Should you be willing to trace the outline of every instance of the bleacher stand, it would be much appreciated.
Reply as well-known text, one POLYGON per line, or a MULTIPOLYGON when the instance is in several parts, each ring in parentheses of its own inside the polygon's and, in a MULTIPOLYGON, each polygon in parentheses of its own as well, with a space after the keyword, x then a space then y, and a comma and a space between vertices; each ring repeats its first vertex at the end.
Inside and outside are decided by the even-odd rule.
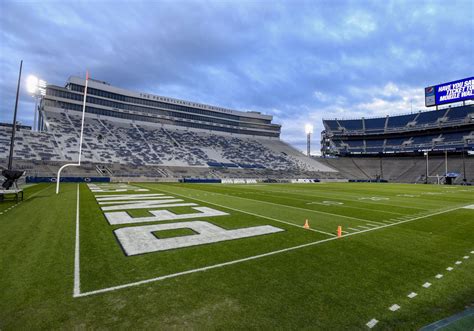
MULTIPOLYGON (((224 134, 179 128, 146 122, 135 122, 108 117, 87 114, 85 121, 82 159, 85 165, 89 165, 89 169, 72 169, 68 171, 99 175, 119 177, 146 177, 153 178, 176 177, 195 177, 197 173, 205 177, 264 178, 285 174, 295 176, 310 173, 314 176, 326 177, 337 176, 335 170, 307 157, 279 139, 262 137, 224 134)), ((80 112, 58 112, 43 112, 46 132, 34 132, 30 130, 18 130, 15 154, 15 162, 37 173, 54 175, 57 168, 63 163, 77 160, 80 124, 80 112)), ((0 149, 0 159, 6 159, 8 142, 12 129, 1 129, 0 134, 0 142, 5 142, 0 149)))

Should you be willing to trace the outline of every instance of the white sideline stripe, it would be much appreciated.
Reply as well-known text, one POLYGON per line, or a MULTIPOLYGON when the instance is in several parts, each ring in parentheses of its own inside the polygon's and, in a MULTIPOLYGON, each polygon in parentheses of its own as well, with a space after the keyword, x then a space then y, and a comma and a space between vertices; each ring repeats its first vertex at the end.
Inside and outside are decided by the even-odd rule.
POLYGON ((257 259, 281 253, 295 250, 306 247, 315 245, 334 240, 338 239, 338 237, 333 237, 321 240, 304 244, 283 249, 262 254, 240 259, 227 262, 181 272, 144 280, 136 282, 93 291, 81 293, 73 297, 82 297, 102 293, 135 286, 180 276, 197 272, 205 271, 225 266, 236 264, 243 262, 257 259))
POLYGON ((462 208, 469 209, 474 209, 474 204, 471 204, 473 205, 469 205, 462 208))
MULTIPOLYGON (((339 237, 332 237, 321 240, 300 245, 287 248, 266 253, 245 258, 231 261, 223 263, 176 273, 153 278, 135 282, 102 289, 81 293, 74 293, 73 298, 88 296, 103 293, 109 292, 125 288, 138 286, 144 284, 194 273, 213 269, 257 259, 303 248, 339 239, 339 237)), ((462 208, 461 206, 447 210, 445 210, 397 223, 384 225, 377 228, 372 228, 365 230, 361 230, 341 236, 343 237, 347 237, 384 228, 395 226, 402 223, 405 223, 432 216, 449 212, 462 208)), ((368 324, 373 321, 374 325, 379 322, 373 318, 368 324)), ((438 274, 435 278, 440 278, 444 276, 438 274)), ((78 237, 78 233, 76 233, 77 239, 78 237)), ((78 223, 76 228, 78 230, 78 223)), ((188 198, 188 197, 181 195, 182 196, 188 198)), ((167 192, 172 194, 172 192, 167 192)), ((209 202, 203 201, 207 203, 209 202)))
POLYGON ((372 229, 370 227, 359 225, 358 227, 366 229, 372 229))
MULTIPOLYGON (((51 187, 49 185, 44 188, 28 197, 22 201, 17 202, 15 205, 13 205, 1 212, 0 211, 0 215, 6 214, 8 212, 14 207, 15 207, 25 201, 26 201, 42 192, 51 187)), ((36 185, 35 183, 33 186, 36 185)))
POLYGON ((79 235, 79 203, 80 199, 79 190, 79 183, 77 186, 77 194, 76 217, 76 226, 75 247, 74 270, 74 282, 73 297, 80 295, 80 258, 79 235))
POLYGON ((432 284, 428 282, 424 283, 422 286, 425 288, 429 288, 432 284))
MULTIPOLYGON (((365 222, 371 222, 368 220, 362 219, 343 215, 330 213, 317 210, 310 209, 292 206, 291 205, 279 204, 266 201, 262 200, 258 200, 240 197, 228 194, 216 193, 212 193, 219 195, 229 197, 233 197, 239 199, 250 200, 250 201, 263 203, 284 207, 301 210, 318 213, 330 215, 332 216, 345 218, 352 219, 365 222)), ((170 194, 173 194, 180 195, 175 193, 164 190, 160 188, 159 190, 166 192, 170 194)), ((202 192, 202 190, 187 188, 190 190, 198 191, 202 192)), ((188 197, 186 198, 193 199, 192 197, 188 197)), ((375 222, 373 223, 379 223, 377 222, 373 221, 375 222)))
POLYGON ((336 237, 336 235, 331 233, 314 229, 313 228, 305 229, 303 227, 296 224, 273 218, 238 209, 218 204, 204 200, 199 199, 171 192, 166 191, 161 189, 162 191, 189 199, 194 200, 213 205, 223 208, 232 210, 250 215, 268 219, 274 221, 297 227, 306 230, 310 230, 316 232, 317 232, 331 236, 336 237))
POLYGON ((417 296, 417 293, 413 292, 412 292, 406 296, 411 299, 417 296))
POLYGON ((347 228, 354 231, 358 231, 357 232, 361 230, 359 229, 351 228, 347 228))
POLYGON ((370 227, 377 227, 381 225, 370 224, 368 224, 370 223, 364 224, 370 227))

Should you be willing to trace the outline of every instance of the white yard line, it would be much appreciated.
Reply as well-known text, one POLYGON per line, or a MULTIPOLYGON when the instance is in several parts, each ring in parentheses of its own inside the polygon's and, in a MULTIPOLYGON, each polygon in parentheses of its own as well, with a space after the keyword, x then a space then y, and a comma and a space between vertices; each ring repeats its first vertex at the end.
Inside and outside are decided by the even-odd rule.
MULTIPOLYGON (((391 212, 377 209, 373 208, 368 208, 358 207, 347 205, 337 205, 337 207, 346 208, 358 209, 361 210, 374 211, 382 213, 392 214, 397 215, 404 215, 403 213, 391 212)), ((283 198, 293 200, 305 202, 314 202, 316 201, 310 200, 310 196, 306 195, 307 199, 301 199, 284 197, 276 195, 267 194, 258 192, 248 192, 250 193, 279 198, 283 198)), ((355 202, 359 203, 359 201, 358 200, 331 198, 332 199, 337 200, 341 200, 355 202)), ((321 196, 315 196, 313 197, 320 198, 324 198, 321 196)), ((297 194, 300 195, 305 195, 303 194, 297 194)), ((267 192, 272 192, 271 190, 267 192)))
MULTIPOLYGON (((304 193, 312 193, 308 192, 303 193, 302 191, 284 190, 274 190, 274 188, 264 192, 278 192, 282 193, 304 195, 310 197, 317 197, 329 199, 333 198, 336 199, 362 203, 363 204, 373 204, 378 205, 383 207, 384 206, 397 207, 407 201, 407 199, 401 199, 397 197, 390 195, 389 198, 394 198, 398 204, 391 204, 381 203, 372 201, 362 200, 363 201, 356 200, 361 196, 348 195, 342 192, 333 192, 335 191, 327 192, 317 192, 324 195, 306 194, 304 193)), ((432 204, 426 208, 424 208, 409 206, 405 206, 405 208, 423 210, 427 211, 433 208, 432 204)), ((433 200, 427 199, 421 199, 428 201, 433 202, 433 200)), ((265 190, 257 189, 259 191, 263 191, 265 190)))
MULTIPOLYGON (((246 200, 268 204, 294 209, 302 210, 311 212, 324 214, 343 218, 352 219, 367 223, 367 222, 371 222, 370 220, 362 219, 354 217, 337 214, 325 212, 317 210, 310 209, 292 206, 284 204, 273 203, 271 202, 260 200, 251 199, 247 198, 239 197, 233 195, 218 193, 213 193, 215 194, 223 196, 246 200)), ((178 194, 164 190, 160 188, 159 190, 167 193, 179 195, 180 194, 178 194)), ((202 190, 193 189, 188 188, 188 189, 196 191, 201 191, 202 193, 202 190)), ((186 197, 192 199, 194 198, 187 196, 186 197)), ((181 195, 179 196, 181 196, 185 197, 185 196, 181 195)), ((373 221, 376 223, 378 222, 373 221)), ((202 201, 205 202, 207 201, 202 201)))
POLYGON ((223 208, 228 209, 247 214, 267 219, 278 222, 297 227, 304 230, 309 230, 320 233, 335 237, 336 237, 336 235, 331 233, 314 229, 310 228, 308 229, 304 229, 303 226, 277 219, 261 215, 246 211, 235 208, 222 205, 195 198, 167 191, 160 188, 161 191, 189 199, 199 201, 208 204, 214 205, 223 208))
MULTIPOLYGON (((185 271, 153 278, 107 288, 81 293, 79 291, 79 212, 77 211, 76 215, 76 250, 75 265, 74 298, 87 296, 114 291, 126 288, 138 286, 144 284, 185 275, 209 270, 253 260, 299 249, 312 246, 339 239, 338 237, 333 237, 300 245, 274 251, 227 262, 200 268, 193 269, 185 271), (78 292, 76 292, 76 279, 77 281, 78 292)), ((445 213, 459 209, 464 207, 457 207, 451 209, 438 212, 418 217, 410 220, 406 220, 395 224, 389 224, 378 227, 347 234, 341 237, 347 237, 363 233, 377 230, 398 225, 404 223, 415 221, 420 219, 445 213)), ((77 209, 79 211, 79 190, 78 192, 77 209)), ((182 195, 180 195, 187 198, 194 199, 182 195)))
POLYGON ((80 216, 79 208, 80 206, 79 201, 80 203, 79 183, 77 186, 77 193, 76 216, 76 227, 75 246, 74 269, 74 284, 73 297, 77 297, 80 296, 80 249, 79 242, 80 244, 79 229, 79 214, 80 216))

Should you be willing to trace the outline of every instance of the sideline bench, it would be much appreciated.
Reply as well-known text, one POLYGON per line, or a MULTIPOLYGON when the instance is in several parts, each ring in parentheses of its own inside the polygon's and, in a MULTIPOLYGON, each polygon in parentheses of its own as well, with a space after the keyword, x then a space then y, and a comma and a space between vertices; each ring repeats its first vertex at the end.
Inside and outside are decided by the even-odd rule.
POLYGON ((23 189, 14 189, 12 190, 0 190, 0 202, 3 201, 7 200, 7 196, 15 195, 14 196, 15 201, 23 201, 23 197, 24 197, 23 193, 23 189))

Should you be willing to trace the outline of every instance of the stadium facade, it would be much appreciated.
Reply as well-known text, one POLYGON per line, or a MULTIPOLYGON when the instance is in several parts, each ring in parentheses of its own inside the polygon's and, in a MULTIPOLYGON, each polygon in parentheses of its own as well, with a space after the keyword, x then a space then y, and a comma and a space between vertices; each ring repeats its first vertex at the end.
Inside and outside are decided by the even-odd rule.
MULTIPOLYGON (((82 152, 82 167, 68 170, 65 175, 100 176, 127 178, 131 180, 150 180, 186 178, 204 178, 208 179, 237 178, 263 179, 268 178, 301 178, 338 177, 336 170, 306 156, 280 139, 281 126, 274 123, 272 116, 252 111, 240 111, 119 88, 99 80, 89 79, 88 83, 82 152)), ((33 176, 54 176, 58 168, 66 162, 73 162, 77 160, 85 84, 86 80, 76 77, 70 77, 64 86, 48 85, 39 105, 39 131, 22 130, 17 133, 18 141, 15 150, 15 163, 33 176)), ((0 131, 0 142, 5 142, 5 147, 0 146, 0 160, 6 159, 11 128, 0 131)))
MULTIPOLYGON (((273 117, 252 111, 246 112, 208 105, 145 93, 135 92, 112 86, 106 82, 90 79, 89 81, 86 113, 135 121, 155 123, 174 126, 257 136, 279 138, 281 126, 272 122, 273 117)), ((81 112, 85 84, 85 80, 77 77, 70 77, 64 87, 49 85, 46 90, 46 95, 42 101, 41 110, 46 111, 62 111, 67 110, 81 112)))
POLYGON ((452 107, 431 111, 423 111, 401 115, 371 118, 347 119, 323 119, 325 129, 322 133, 321 144, 322 155, 337 156, 407 154, 447 151, 452 152, 463 152, 469 150, 474 150, 474 105, 462 105, 464 106, 452 107))
MULTIPOLYGON (((313 179, 342 181, 353 180, 385 180, 399 182, 436 182, 450 171, 457 174, 454 183, 474 182, 474 161, 468 152, 474 151, 474 104, 387 117, 348 119, 327 119, 323 121, 325 129, 321 134, 322 158, 309 158, 280 139, 281 126, 274 123, 272 116, 250 111, 240 111, 119 88, 99 80, 89 79, 84 128, 81 167, 67 169, 64 175, 90 178, 98 176, 115 180, 140 181, 173 181, 193 178, 226 182, 233 181, 240 182, 244 179, 280 181, 313 179), (425 155, 430 154, 429 168, 425 155)), ((56 172, 63 164, 77 161, 85 83, 83 78, 70 77, 64 86, 48 85, 39 105, 39 132, 23 126, 18 128, 14 156, 15 167, 24 170, 33 178, 43 177, 55 180, 56 172)), ((6 164, 11 134, 11 125, 0 126, 0 164, 6 164)))

